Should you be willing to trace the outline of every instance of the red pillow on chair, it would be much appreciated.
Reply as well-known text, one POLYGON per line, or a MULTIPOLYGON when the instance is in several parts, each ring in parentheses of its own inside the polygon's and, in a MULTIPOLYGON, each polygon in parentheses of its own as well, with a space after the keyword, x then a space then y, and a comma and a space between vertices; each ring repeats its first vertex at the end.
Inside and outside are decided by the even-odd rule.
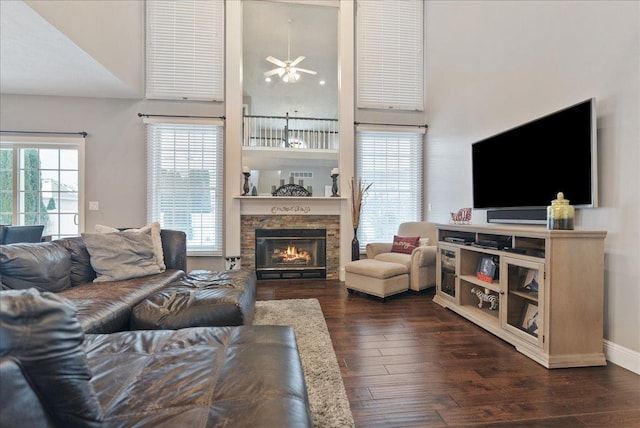
POLYGON ((401 237, 394 234, 394 238, 392 247, 391 252, 411 254, 413 251, 419 244, 420 237, 401 237))

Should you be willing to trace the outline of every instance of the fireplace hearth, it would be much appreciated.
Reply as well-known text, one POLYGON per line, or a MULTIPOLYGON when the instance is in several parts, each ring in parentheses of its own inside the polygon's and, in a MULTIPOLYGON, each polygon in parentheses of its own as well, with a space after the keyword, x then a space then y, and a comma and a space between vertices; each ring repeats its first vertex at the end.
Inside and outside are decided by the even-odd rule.
POLYGON ((326 278, 326 229, 255 229, 255 258, 256 274, 258 279, 314 278, 326 278))

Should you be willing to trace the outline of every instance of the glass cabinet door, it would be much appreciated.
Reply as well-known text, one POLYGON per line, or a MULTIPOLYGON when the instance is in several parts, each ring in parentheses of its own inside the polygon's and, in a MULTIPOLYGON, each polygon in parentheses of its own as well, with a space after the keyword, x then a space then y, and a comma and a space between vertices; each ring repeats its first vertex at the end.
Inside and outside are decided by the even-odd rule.
POLYGON ((544 288, 545 283, 544 264, 508 257, 503 257, 504 268, 506 283, 504 287, 506 294, 502 317, 503 328, 530 342, 535 344, 542 348, 544 344, 544 288))
POLYGON ((459 248, 440 245, 437 261, 440 265, 437 271, 440 273, 437 279, 437 291, 444 297, 456 298, 457 266, 459 258, 459 248))

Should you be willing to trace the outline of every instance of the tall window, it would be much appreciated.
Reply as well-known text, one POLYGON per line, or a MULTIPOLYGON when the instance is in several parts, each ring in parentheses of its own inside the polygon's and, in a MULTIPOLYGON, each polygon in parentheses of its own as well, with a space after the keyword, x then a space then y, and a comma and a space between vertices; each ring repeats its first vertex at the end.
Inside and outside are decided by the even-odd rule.
POLYGON ((424 133, 412 128, 402 129, 377 127, 379 129, 367 129, 360 126, 356 134, 356 173, 365 183, 373 183, 367 194, 361 216, 358 234, 362 250, 367 242, 391 242, 401 222, 422 220, 423 194, 423 145, 424 133))
POLYGON ((83 231, 83 190, 84 138, 36 137, 8 136, 1 137, 0 162, 0 224, 15 224, 22 225, 45 224, 44 235, 51 235, 53 239, 77 235, 83 231))
POLYGON ((357 4, 357 20, 356 25, 357 43, 356 47, 357 59, 357 108, 365 108, 403 110, 424 110, 424 35, 423 0, 386 0, 382 1, 360 0, 357 4))
POLYGON ((224 2, 219 0, 147 0, 146 5, 146 98, 151 99, 222 101, 224 97, 224 2))
POLYGON ((223 166, 224 128, 221 122, 192 122, 176 120, 172 123, 158 122, 150 118, 144 120, 147 125, 147 160, 148 188, 147 215, 149 222, 159 221, 163 228, 182 230, 187 234, 187 248, 189 255, 222 255, 223 245, 223 166))

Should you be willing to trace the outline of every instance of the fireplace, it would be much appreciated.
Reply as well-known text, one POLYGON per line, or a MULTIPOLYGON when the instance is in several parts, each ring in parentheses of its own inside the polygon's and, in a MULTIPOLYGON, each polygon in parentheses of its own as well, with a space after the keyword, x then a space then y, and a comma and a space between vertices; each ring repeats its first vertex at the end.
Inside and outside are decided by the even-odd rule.
POLYGON ((256 274, 258 279, 310 278, 326 278, 326 229, 255 229, 255 258, 256 274))

